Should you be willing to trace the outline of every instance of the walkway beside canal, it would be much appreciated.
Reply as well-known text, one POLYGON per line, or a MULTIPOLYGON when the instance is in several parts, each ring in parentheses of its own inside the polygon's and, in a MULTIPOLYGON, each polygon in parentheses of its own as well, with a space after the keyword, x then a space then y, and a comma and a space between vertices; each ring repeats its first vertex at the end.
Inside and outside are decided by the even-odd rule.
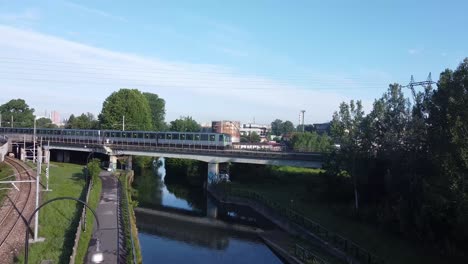
POLYGON ((93 238, 88 249, 87 259, 86 263, 92 263, 91 258, 96 251, 97 244, 96 242, 99 238, 99 250, 103 253, 104 261, 101 263, 118 263, 118 252, 119 240, 118 233, 119 235, 118 226, 118 216, 117 212, 119 204, 118 203, 118 180, 111 172, 101 172, 100 176, 102 183, 102 190, 99 204, 96 211, 100 224, 100 229, 97 230, 96 222, 94 225, 93 238))

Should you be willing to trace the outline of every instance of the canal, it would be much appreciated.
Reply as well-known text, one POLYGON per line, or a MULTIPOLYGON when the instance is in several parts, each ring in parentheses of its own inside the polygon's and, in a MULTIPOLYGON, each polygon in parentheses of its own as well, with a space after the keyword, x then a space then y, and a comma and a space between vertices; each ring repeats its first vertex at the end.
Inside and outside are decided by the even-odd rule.
POLYGON ((162 166, 154 170, 148 170, 136 173, 134 186, 137 190, 137 197, 140 207, 156 210, 168 215, 153 215, 137 212, 136 216, 142 255, 144 263, 231 263, 283 263, 257 236, 254 232, 234 231, 230 229, 220 228, 184 220, 184 217, 188 218, 195 217, 202 222, 208 222, 215 221, 232 225, 240 224, 265 229, 270 229, 274 227, 269 221, 248 208, 236 207, 218 208, 215 201, 205 193, 202 187, 196 187, 184 181, 167 180, 171 177, 171 171, 166 172, 162 161, 162 166))

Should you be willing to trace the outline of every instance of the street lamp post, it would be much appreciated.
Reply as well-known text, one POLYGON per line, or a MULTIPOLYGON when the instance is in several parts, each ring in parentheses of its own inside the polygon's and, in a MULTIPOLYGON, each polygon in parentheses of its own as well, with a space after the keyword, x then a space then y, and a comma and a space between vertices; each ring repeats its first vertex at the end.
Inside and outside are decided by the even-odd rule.
MULTIPOLYGON (((87 207, 89 209, 90 209, 94 216, 96 220, 97 226, 97 230, 100 230, 100 227, 99 220, 95 211, 86 203, 76 198, 72 197, 59 197, 52 199, 44 203, 40 206, 35 209, 29 218, 27 222, 27 226, 25 236, 25 244, 24 263, 26 264, 28 263, 29 249, 29 235, 30 225, 34 215, 43 207, 55 201, 60 200, 72 200, 80 203, 87 207)), ((100 246, 100 242, 98 238, 97 237, 96 246, 96 251, 92 256, 92 261, 95 263, 101 263, 103 260, 103 255, 99 248, 100 246)))

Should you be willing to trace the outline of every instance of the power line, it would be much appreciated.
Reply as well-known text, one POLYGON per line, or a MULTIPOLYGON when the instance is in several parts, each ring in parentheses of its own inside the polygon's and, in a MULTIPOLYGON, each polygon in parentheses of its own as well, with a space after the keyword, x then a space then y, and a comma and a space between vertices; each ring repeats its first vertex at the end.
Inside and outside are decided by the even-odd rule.
POLYGON ((413 75, 411 75, 411 79, 409 84, 401 87, 405 88, 409 88, 411 91, 413 95, 413 98, 416 98, 416 93, 414 87, 419 86, 421 86, 425 88, 426 89, 430 89, 431 85, 437 83, 433 81, 432 82, 431 73, 429 73, 427 78, 426 81, 415 82, 414 79, 413 75))

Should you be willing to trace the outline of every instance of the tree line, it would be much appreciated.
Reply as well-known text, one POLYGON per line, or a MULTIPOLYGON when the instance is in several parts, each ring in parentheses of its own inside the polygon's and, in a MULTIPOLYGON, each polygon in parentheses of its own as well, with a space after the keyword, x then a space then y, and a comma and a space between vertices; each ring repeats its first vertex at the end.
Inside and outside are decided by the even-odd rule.
POLYGON ((467 257, 468 243, 468 75, 468 57, 453 71, 448 69, 441 73, 436 89, 430 86, 425 87, 411 98, 406 98, 400 85, 392 83, 382 97, 374 101, 373 107, 369 114, 365 114, 360 101, 343 102, 333 116, 331 127, 332 140, 340 145, 340 149, 333 152, 324 168, 329 179, 328 194, 329 198, 352 203, 355 210, 358 215, 381 226, 385 229, 438 246, 446 254, 467 257))
MULTIPOLYGON (((159 97, 157 94, 142 92, 136 89, 121 89, 108 96, 103 103, 101 113, 96 117, 91 113, 83 113, 77 116, 73 114, 63 122, 66 129, 103 129, 122 130, 125 126, 125 130, 182 131, 200 131, 201 127, 197 122, 190 117, 181 117, 167 124, 165 122, 165 100, 159 97)), ((34 108, 30 108, 28 104, 22 99, 13 99, 8 102, 0 106, 0 112, 2 119, 1 126, 12 126, 11 119, 14 127, 33 127, 35 117, 34 108)), ((36 120, 36 128, 58 128, 49 118, 41 117, 36 120)))

